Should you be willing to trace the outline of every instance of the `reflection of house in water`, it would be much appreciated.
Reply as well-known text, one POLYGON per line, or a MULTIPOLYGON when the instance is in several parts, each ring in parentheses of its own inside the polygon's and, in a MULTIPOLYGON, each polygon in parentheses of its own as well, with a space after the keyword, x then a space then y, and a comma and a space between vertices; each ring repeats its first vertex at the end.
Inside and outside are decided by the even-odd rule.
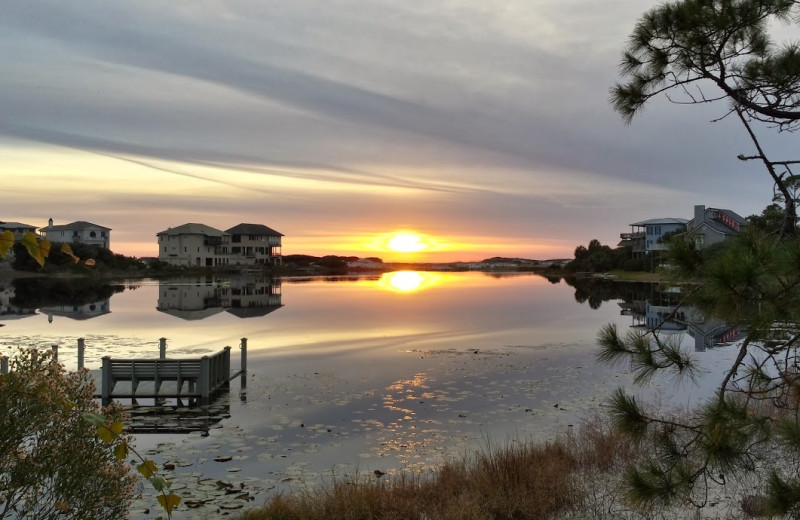
POLYGON ((678 308, 674 302, 670 302, 668 293, 657 303, 652 303, 650 299, 636 300, 629 300, 619 303, 622 315, 631 315, 631 328, 654 330, 658 328, 661 332, 682 332, 686 330, 687 314, 691 313, 691 308, 678 308))
POLYGON ((722 321, 706 318, 698 309, 688 306, 679 307, 675 305, 659 305, 653 304, 648 300, 624 301, 620 305, 622 315, 630 315, 632 319, 630 327, 651 331, 657 329, 660 333, 679 334, 686 332, 694 339, 695 350, 701 352, 711 347, 729 344, 740 340, 745 334, 745 328, 731 325, 722 321))
POLYGON ((224 311, 228 312, 242 318, 263 316, 281 307, 281 280, 274 278, 240 277, 228 279, 203 277, 192 280, 185 279, 178 282, 161 282, 159 288, 158 310, 174 316, 189 320, 202 319, 224 311))
POLYGON ((701 352, 716 346, 726 345, 737 341, 741 339, 745 336, 745 330, 743 327, 733 326, 718 320, 708 320, 704 321, 694 321, 688 324, 688 333, 695 339, 695 350, 701 352))
POLYGON ((54 316, 66 317, 76 320, 84 320, 93 318, 110 313, 110 299, 106 299, 95 302, 78 305, 59 305, 44 307, 40 309, 42 313, 47 314, 49 322, 52 322, 54 316))
POLYGON ((37 314, 35 309, 29 309, 20 307, 12 304, 11 301, 15 298, 16 292, 14 286, 0 285, 0 320, 8 320, 19 319, 35 315, 37 314))

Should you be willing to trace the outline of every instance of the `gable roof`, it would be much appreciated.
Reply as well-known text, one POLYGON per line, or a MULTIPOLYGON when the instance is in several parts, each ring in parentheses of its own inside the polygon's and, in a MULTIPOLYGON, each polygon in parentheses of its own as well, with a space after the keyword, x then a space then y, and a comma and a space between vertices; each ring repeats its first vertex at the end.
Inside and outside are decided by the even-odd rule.
POLYGON ((732 210, 717 208, 706 208, 704 211, 704 221, 698 224, 694 218, 688 222, 688 227, 706 226, 722 234, 734 234, 738 233, 740 229, 748 224, 747 220, 732 210), (715 212, 722 217, 708 218, 707 215, 715 212), (734 225, 724 222, 726 221, 732 221, 734 225), (735 226, 739 226, 738 231, 735 226))
POLYGON ((0 229, 31 229, 35 230, 37 226, 34 226, 18 222, 10 222, 0 221, 0 229))
POLYGON ((188 223, 173 228, 169 228, 164 231, 158 232, 155 236, 166 235, 194 235, 217 236, 224 236, 224 232, 215 228, 203 224, 195 223, 188 223))
POLYGON ((40 231, 45 232, 51 231, 72 230, 80 231, 89 228, 96 228, 106 230, 112 230, 109 228, 95 224, 85 221, 77 221, 69 224, 61 225, 57 225, 47 226, 40 229, 40 231))
POLYGON ((656 225, 679 224, 686 224, 689 220, 681 218, 675 218, 669 217, 667 218, 656 218, 643 221, 637 222, 630 224, 630 226, 639 226, 656 225))
POLYGON ((256 235, 279 236, 285 236, 277 231, 264 225, 258 224, 241 223, 227 230, 225 233, 241 235, 256 235))

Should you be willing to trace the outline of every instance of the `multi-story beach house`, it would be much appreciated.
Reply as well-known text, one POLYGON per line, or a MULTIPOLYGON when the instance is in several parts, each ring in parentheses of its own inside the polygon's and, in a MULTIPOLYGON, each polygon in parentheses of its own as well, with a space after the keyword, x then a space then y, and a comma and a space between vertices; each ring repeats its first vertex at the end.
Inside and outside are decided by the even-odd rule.
POLYGON ((668 233, 681 233, 685 231, 694 231, 696 247, 701 249, 740 234, 748 221, 732 210, 715 208, 707 208, 703 205, 694 205, 694 218, 690 220, 679 218, 659 218, 647 220, 630 224, 632 232, 620 234, 621 240, 619 247, 631 246, 634 256, 667 249, 664 238, 668 233))
POLYGON ((51 242, 68 243, 80 243, 99 246, 106 249, 110 249, 110 228, 105 227, 85 221, 78 221, 62 225, 54 225, 52 217, 48 222, 48 226, 41 228, 40 232, 43 238, 51 242))
POLYGON ((255 265, 275 265, 281 263, 281 240, 282 234, 264 225, 243 223, 224 231, 202 224, 189 223, 157 233, 159 250, 158 259, 172 265, 181 266, 207 267, 255 265))
POLYGON ((663 240, 665 235, 672 233, 678 233, 686 231, 687 219, 670 217, 668 218, 655 218, 630 224, 631 229, 630 233, 621 233, 621 242, 617 245, 621 247, 627 246, 631 246, 634 256, 655 251, 665 250, 667 247, 663 240))
POLYGON ((695 243, 697 248, 701 249, 723 241, 740 234, 743 230, 747 223, 746 219, 729 209, 707 208, 703 205, 694 205, 694 218, 687 223, 687 229, 695 232, 695 243))
POLYGON ((171 265, 179 266, 214 267, 229 265, 228 248, 230 236, 218 229, 200 223, 189 223, 157 233, 159 252, 158 259, 171 265))
POLYGON ((264 225, 256 224, 241 223, 225 231, 230 237, 230 253, 237 263, 244 265, 250 264, 273 265, 281 263, 281 255, 282 234, 264 225))

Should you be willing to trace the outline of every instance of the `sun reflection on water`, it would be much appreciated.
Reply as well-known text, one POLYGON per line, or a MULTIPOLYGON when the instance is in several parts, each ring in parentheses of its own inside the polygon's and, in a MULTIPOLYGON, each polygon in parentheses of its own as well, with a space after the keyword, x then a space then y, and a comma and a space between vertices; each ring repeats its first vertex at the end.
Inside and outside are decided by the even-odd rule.
POLYGON ((431 287, 438 284, 442 280, 442 276, 437 273, 414 271, 395 271, 397 272, 384 273, 376 284, 385 289, 396 292, 408 293, 420 291, 431 287))

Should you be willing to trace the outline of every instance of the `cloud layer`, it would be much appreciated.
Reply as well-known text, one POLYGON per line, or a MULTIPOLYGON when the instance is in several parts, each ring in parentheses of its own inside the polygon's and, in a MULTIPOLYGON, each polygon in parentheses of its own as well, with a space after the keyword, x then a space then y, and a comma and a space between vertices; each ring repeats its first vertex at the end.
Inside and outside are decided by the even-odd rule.
MULTIPOLYGON (((88 220, 113 228, 113 249, 132 254, 155 254, 155 232, 193 220, 224 228, 240 222, 261 222, 286 234, 284 251, 359 254, 357 237, 409 227, 462 244, 448 256, 474 259, 501 254, 532 257, 569 256, 576 245, 594 238, 613 244, 629 222, 661 216, 690 217, 693 204, 729 207, 744 215, 757 212, 770 202, 771 185, 758 166, 736 162, 736 154, 750 151, 745 133, 731 121, 709 123, 721 110, 655 103, 628 128, 608 106, 607 92, 616 79, 620 50, 644 5, 633 0, 604 3, 581 0, 508 1, 498 5, 477 1, 259 1, 168 3, 146 0, 130 3, 9 0, 0 19, 0 71, 0 171, 8 192, 0 219, 43 225, 49 216, 59 221, 88 220)), ((765 142, 776 156, 788 156, 792 139, 765 134, 765 142)))

